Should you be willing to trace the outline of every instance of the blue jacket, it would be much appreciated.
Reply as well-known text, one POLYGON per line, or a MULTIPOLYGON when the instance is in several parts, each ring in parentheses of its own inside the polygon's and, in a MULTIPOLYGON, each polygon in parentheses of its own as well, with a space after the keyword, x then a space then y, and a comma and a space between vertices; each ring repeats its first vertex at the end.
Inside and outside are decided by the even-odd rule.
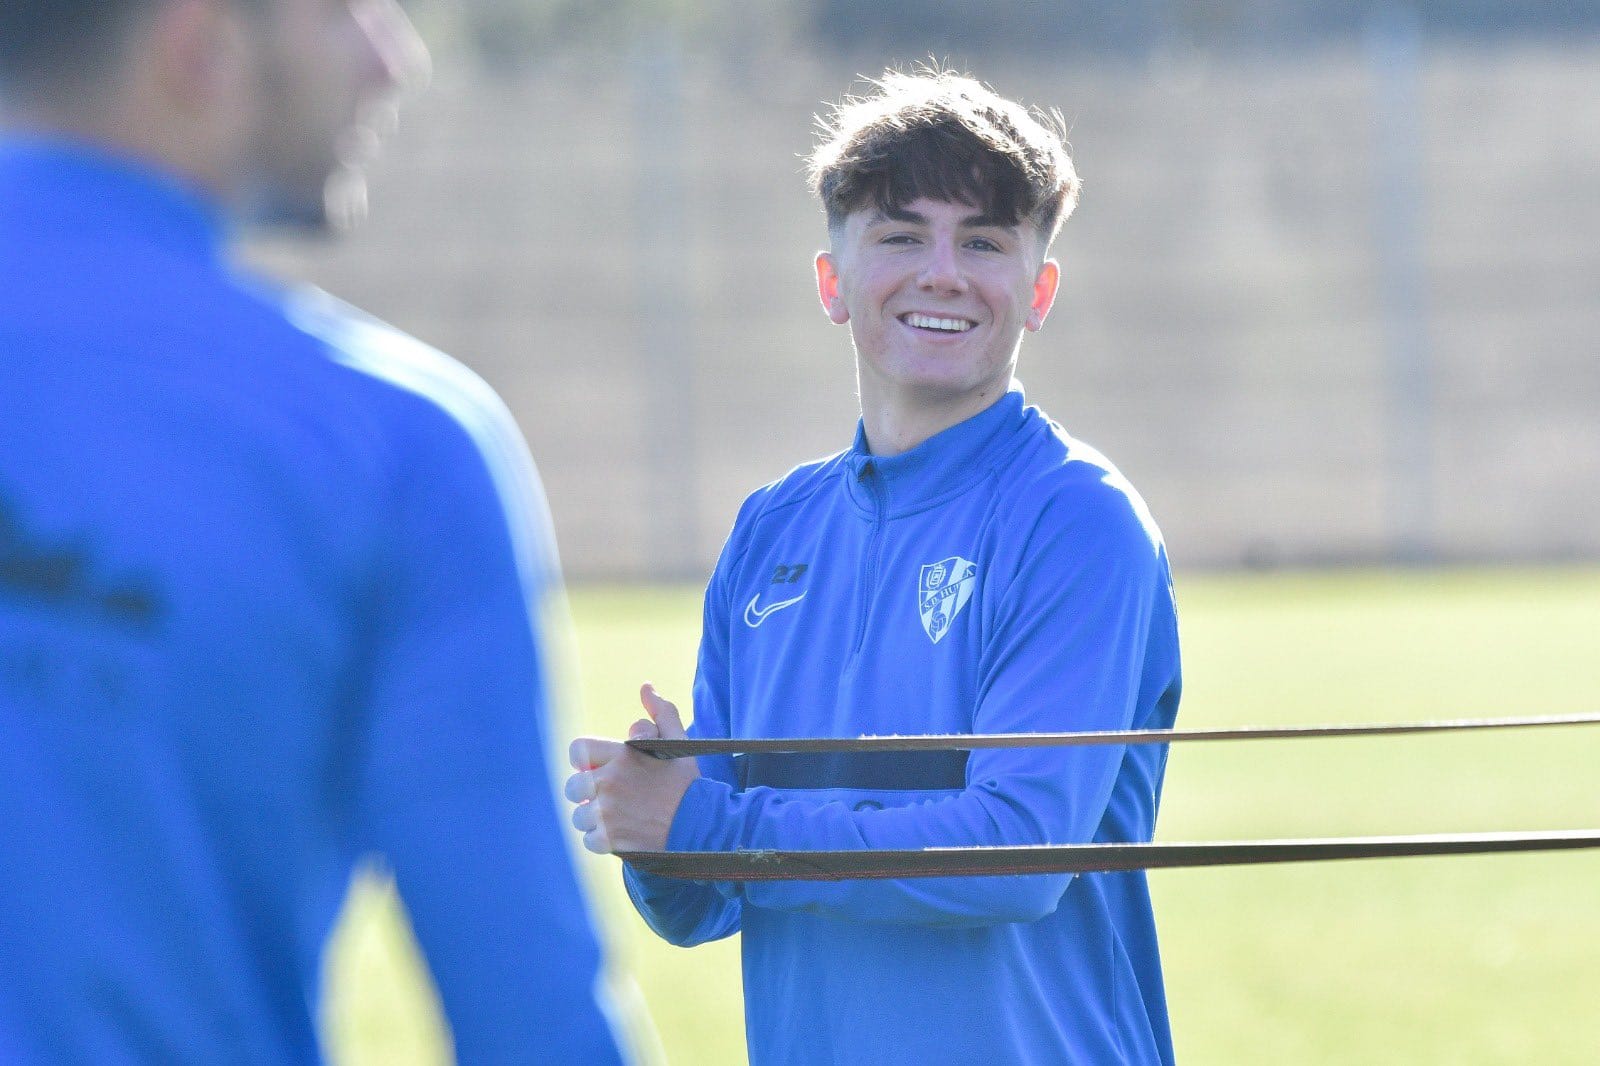
POLYGON ((321 296, 282 298, 226 266, 215 217, 203 199, 159 175, 79 146, 18 140, 0 145, 0 854, 0 1062, 286 1064, 320 1060, 314 1028, 322 950, 358 858, 379 851, 391 866, 438 986, 462 1063, 617 1062, 620 1055, 595 995, 600 951, 577 887, 546 760, 544 677, 536 607, 554 574, 539 486, 513 423, 486 385, 446 358, 321 296))
MULTIPOLYGON (((853 449, 797 470, 747 499, 707 590, 692 736, 769 737, 1163 728, 1173 725, 1180 685, 1176 624, 1167 560, 1157 529, 1133 489, 1094 451, 1068 438, 1013 390, 985 411, 897 457, 872 457, 859 430, 853 449)), ((1172 1054, 1152 912, 1143 873, 885 881, 699 884, 626 870, 629 892, 650 926, 672 943, 693 944, 742 930, 747 1029, 752 1063, 1170 1063, 1172 1054)), ((1164 745, 898 754, 706 758, 671 827, 669 850, 875 849, 1148 840, 1153 830, 1166 755, 1164 745)))

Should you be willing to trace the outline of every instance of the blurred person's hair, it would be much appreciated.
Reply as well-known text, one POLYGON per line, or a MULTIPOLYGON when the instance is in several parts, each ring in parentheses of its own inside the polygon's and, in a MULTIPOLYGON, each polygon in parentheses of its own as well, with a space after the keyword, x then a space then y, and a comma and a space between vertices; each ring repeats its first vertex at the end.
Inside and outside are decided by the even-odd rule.
POLYGON ((820 141, 808 161, 811 188, 823 204, 831 232, 839 229, 848 215, 870 205, 893 217, 918 198, 967 203, 1002 225, 1032 224, 1047 247, 1077 202, 1080 185, 1065 143, 1065 126, 1059 113, 1031 109, 1002 97, 971 77, 937 67, 919 66, 909 73, 890 69, 865 96, 847 96, 826 115, 818 117, 820 141))
POLYGON ((0 92, 34 99, 95 78, 115 62, 126 39, 141 16, 154 6, 157 0, 0 0, 0 92))

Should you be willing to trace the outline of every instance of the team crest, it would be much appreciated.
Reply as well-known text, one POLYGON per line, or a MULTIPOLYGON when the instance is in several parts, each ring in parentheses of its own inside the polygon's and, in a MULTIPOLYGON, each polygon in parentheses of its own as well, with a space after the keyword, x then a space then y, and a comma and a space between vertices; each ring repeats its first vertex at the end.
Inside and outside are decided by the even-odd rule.
POLYGON ((918 595, 919 611, 923 627, 931 640, 936 644, 945 636, 954 620, 968 603, 976 584, 977 564, 959 557, 950 557, 937 563, 925 565, 921 568, 918 595))

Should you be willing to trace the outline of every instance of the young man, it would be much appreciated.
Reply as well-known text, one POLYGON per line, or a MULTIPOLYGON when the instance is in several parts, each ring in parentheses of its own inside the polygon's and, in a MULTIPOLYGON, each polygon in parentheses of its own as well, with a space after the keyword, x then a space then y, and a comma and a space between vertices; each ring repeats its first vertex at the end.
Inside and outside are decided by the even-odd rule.
POLYGON ((0 0, 0 558, 0 1063, 309 1063, 320 1060, 315 1023, 322 951, 357 859, 380 851, 394 870, 464 1063, 616 1063, 621 1056, 597 993, 601 954, 576 882, 546 762, 539 605, 557 576, 538 482, 509 416, 484 384, 441 355, 322 296, 285 295, 239 275, 225 258, 223 217, 237 210, 325 225, 330 175, 340 196, 359 192, 359 129, 375 103, 420 74, 427 56, 394 0, 0 0))
MULTIPOLYGON (((1026 405, 1013 377, 1021 336, 1044 325, 1060 276, 1046 252, 1079 187, 1056 124, 952 73, 888 74, 871 97, 842 106, 811 161, 832 244, 815 262, 822 307, 854 339, 862 416, 852 448, 757 491, 743 506, 708 588, 694 703, 694 736, 776 737, 1170 728, 1180 689, 1175 613, 1165 550, 1142 501, 1105 459, 1026 405)), ((1172 1055, 1152 914, 1143 873, 856 882, 692 883, 626 871, 628 888, 643 917, 666 940, 691 945, 742 930, 748 1038, 753 1063, 1170 1063, 1172 1055)), ((1041 749, 855 756, 748 756, 662 763, 601 740, 574 744, 573 819, 591 850, 895 849, 1147 840, 1152 834, 1166 756, 1164 747, 1041 749)), ((677 710, 647 687, 637 735, 681 735, 677 710)))

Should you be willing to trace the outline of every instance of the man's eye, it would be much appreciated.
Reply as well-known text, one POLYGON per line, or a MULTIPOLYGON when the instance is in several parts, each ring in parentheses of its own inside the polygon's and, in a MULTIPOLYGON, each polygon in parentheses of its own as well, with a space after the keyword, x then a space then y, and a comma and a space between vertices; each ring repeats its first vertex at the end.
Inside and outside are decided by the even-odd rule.
POLYGON ((994 242, 986 238, 975 238, 968 242, 968 246, 976 250, 990 252, 996 252, 1000 251, 999 246, 994 242))
POLYGON ((889 244, 914 244, 917 240, 913 235, 901 233, 887 235, 880 243, 889 244))

